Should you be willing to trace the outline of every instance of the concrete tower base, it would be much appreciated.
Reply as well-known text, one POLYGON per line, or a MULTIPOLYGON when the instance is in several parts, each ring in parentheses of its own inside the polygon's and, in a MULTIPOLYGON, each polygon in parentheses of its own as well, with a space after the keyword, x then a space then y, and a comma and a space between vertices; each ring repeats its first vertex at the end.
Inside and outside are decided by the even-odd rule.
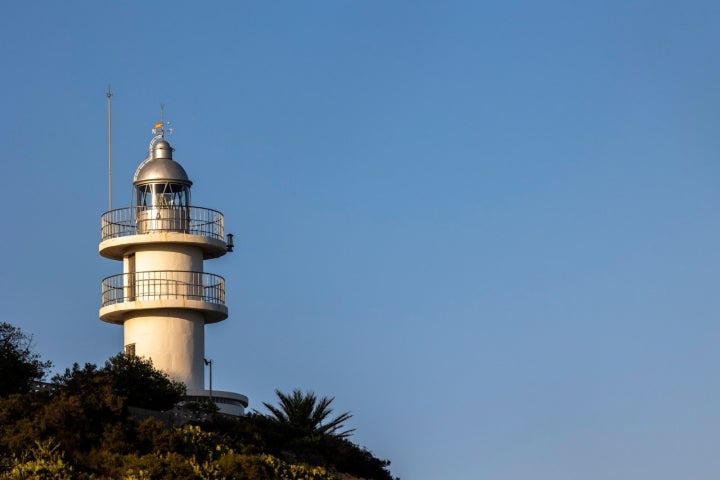
POLYGON ((165 372, 173 379, 184 383, 188 390, 202 390, 204 386, 204 319, 201 313, 185 310, 160 310, 129 313, 124 323, 124 343, 126 347, 134 345, 135 355, 152 359, 154 367, 165 372))

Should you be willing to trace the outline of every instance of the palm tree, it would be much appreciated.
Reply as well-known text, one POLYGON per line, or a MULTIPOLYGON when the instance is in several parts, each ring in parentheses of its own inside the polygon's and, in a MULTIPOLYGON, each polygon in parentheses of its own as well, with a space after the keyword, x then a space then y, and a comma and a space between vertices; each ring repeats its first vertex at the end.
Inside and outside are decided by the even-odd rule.
POLYGON ((345 412, 330 420, 327 418, 332 414, 333 410, 330 406, 334 398, 323 397, 318 400, 313 392, 309 391, 304 393, 296 388, 289 396, 276 388, 275 392, 279 400, 279 407, 274 406, 265 402, 262 404, 272 413, 268 418, 277 423, 297 430, 300 434, 308 436, 313 435, 328 435, 343 438, 350 436, 355 429, 340 431, 343 427, 344 422, 353 417, 349 412, 345 412))

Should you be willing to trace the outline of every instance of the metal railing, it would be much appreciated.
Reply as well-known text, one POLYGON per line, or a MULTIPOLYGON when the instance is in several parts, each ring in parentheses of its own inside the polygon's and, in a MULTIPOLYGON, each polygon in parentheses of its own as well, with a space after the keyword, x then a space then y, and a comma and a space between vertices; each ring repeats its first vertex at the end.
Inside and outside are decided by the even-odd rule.
POLYGON ((184 298, 225 305, 225 281, 223 277, 205 272, 183 271, 147 271, 141 272, 119 274, 102 279, 102 307, 119 303, 141 300, 155 300, 184 298))
POLYGON ((103 214, 101 218, 101 237, 102 241, 120 237, 150 233, 177 232, 203 236, 224 241, 224 219, 223 214, 215 210, 199 207, 183 207, 169 206, 167 207, 130 207, 111 210, 103 214))

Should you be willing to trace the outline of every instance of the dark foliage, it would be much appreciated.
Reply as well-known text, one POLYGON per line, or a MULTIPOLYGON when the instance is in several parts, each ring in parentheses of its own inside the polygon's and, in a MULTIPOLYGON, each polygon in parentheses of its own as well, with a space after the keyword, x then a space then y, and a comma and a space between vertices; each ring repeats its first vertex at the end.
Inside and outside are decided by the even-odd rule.
POLYGON ((8 323, 0 322, 0 398, 15 393, 27 393, 31 388, 33 382, 42 380, 52 364, 48 361, 41 361, 39 355, 31 351, 32 337, 26 334, 16 327, 8 323))
POLYGON ((82 394, 87 389, 95 389, 100 384, 110 388, 113 394, 123 399, 125 404, 130 406, 161 411, 170 409, 184 397, 186 390, 183 384, 170 379, 162 372, 154 368, 151 361, 139 357, 125 355, 121 353, 107 360, 103 368, 99 369, 94 364, 87 364, 81 370, 77 363, 71 369, 66 369, 65 374, 53 376, 53 382, 61 386, 63 391, 72 394, 82 394))
MULTIPOLYGON (((282 416, 254 414, 239 418, 224 417, 209 410, 197 417, 206 420, 174 429, 151 417, 141 421, 129 414, 128 405, 165 410, 184 395, 184 386, 171 381, 145 360, 119 355, 108 360, 102 368, 89 364, 81 367, 77 364, 54 378, 57 387, 46 390, 26 389, 26 393, 14 393, 0 398, 0 478, 38 478, 38 472, 43 472, 42 478, 93 480, 124 478, 174 479, 179 478, 234 478, 242 480, 269 480, 279 478, 330 478, 329 472, 343 479, 357 478, 391 480, 387 461, 377 459, 369 452, 346 439, 347 431, 340 430, 349 413, 330 418, 332 400, 324 397, 319 400, 312 394, 277 395, 291 402, 286 405, 281 403, 282 416)), ((40 361, 26 349, 24 358, 40 361)), ((37 372, 48 367, 41 361, 37 372)))
POLYGON ((296 389, 290 394, 286 394, 278 390, 274 390, 280 403, 277 407, 265 402, 262 403, 271 413, 269 417, 274 421, 284 426, 296 436, 300 438, 312 435, 329 435, 344 438, 350 435, 355 429, 341 430, 345 422, 353 416, 349 412, 345 412, 333 418, 329 418, 333 411, 330 407, 335 398, 323 397, 318 399, 312 391, 303 393, 300 389, 296 389))
POLYGON ((342 437, 326 434, 298 435, 298 429, 287 423, 281 423, 270 417, 256 413, 237 419, 216 417, 201 424, 202 428, 222 436, 230 447, 245 454, 266 453, 276 456, 289 463, 301 463, 321 466, 333 471, 340 472, 361 478, 381 480, 394 480, 388 469, 390 462, 376 458, 372 453, 342 437))
POLYGON ((107 373, 113 380, 113 387, 116 395, 124 397, 130 406, 162 411, 168 410, 182 400, 186 393, 186 387, 182 383, 169 379, 166 374, 154 368, 151 360, 131 355, 119 354, 107 360, 102 370, 103 373, 107 373))

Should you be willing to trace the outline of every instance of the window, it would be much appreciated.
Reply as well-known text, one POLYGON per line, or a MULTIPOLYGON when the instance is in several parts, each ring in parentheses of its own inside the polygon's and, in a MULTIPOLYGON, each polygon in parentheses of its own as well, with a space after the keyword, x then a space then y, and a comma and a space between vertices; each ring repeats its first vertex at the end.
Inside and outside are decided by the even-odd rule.
POLYGON ((185 207, 189 206, 190 194, 189 187, 186 185, 173 183, 158 183, 153 184, 140 185, 136 187, 136 198, 137 206, 145 208, 152 207, 170 208, 175 207, 185 207))
POLYGON ((133 358, 136 354, 135 345, 135 343, 131 343, 133 344, 126 344, 124 348, 124 352, 126 356, 133 356, 133 358))

